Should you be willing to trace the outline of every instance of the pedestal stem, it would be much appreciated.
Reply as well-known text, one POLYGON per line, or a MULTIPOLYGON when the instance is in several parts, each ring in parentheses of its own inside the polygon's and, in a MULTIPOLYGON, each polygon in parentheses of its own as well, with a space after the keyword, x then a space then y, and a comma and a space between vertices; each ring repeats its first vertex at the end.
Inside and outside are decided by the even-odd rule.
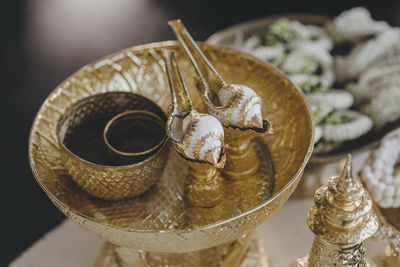
POLYGON ((192 205, 200 207, 211 207, 216 205, 220 200, 223 194, 222 184, 222 180, 217 168, 209 164, 201 164, 192 162, 188 162, 189 165, 190 177, 191 180, 187 187, 187 196, 188 200, 192 205))
POLYGON ((255 150, 251 143, 251 139, 260 134, 256 132, 251 130, 244 131, 239 129, 229 127, 225 128, 226 152, 226 160, 224 168, 222 171, 224 177, 233 180, 240 180, 248 178, 255 174, 258 170, 260 165, 259 159, 255 150))

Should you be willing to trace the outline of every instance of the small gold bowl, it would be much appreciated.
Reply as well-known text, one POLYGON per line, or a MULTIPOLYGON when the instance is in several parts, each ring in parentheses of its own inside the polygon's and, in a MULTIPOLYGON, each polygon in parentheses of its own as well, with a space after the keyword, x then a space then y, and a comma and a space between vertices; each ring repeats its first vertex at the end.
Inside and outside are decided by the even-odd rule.
POLYGON ((117 115, 132 110, 142 110, 154 115, 165 124, 166 116, 159 106, 145 97, 133 93, 119 92, 109 92, 86 97, 71 105, 60 118, 57 125, 57 135, 64 164, 73 180, 83 189, 93 196, 107 200, 120 200, 140 195, 150 188, 159 178, 167 162, 170 144, 165 137, 161 137, 161 142, 156 141, 157 149, 139 158, 122 158, 110 152, 105 143, 103 137, 104 130, 108 122, 117 115))

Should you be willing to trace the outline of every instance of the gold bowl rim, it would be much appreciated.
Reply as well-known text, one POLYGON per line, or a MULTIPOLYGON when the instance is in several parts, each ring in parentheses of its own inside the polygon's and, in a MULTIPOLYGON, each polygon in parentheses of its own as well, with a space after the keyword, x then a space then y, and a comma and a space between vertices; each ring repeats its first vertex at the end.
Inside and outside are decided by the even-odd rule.
MULTIPOLYGON (((193 234, 218 227, 239 219, 255 212, 263 208, 280 197, 285 192, 295 183, 300 179, 303 173, 304 169, 312 154, 314 143, 314 127, 311 127, 311 133, 308 147, 305 153, 304 158, 298 170, 288 182, 277 192, 266 201, 255 207, 228 219, 221 220, 195 229, 147 230, 126 229, 115 225, 103 224, 91 218, 77 210, 66 205, 52 192, 51 192, 43 182, 35 167, 32 154, 33 145, 32 140, 36 125, 38 124, 40 114, 37 112, 30 131, 28 148, 29 164, 36 181, 58 208, 62 209, 64 214, 66 210, 74 214, 71 216, 78 216, 82 219, 90 221, 92 223, 102 225, 108 228, 131 233, 144 234, 171 235, 183 234, 188 233, 193 234)), ((146 50, 154 48, 169 48, 179 46, 177 41, 170 40, 168 41, 155 42, 136 46, 117 51, 85 65, 69 76, 54 89, 50 93, 38 110, 39 111, 43 108, 47 100, 66 82, 77 73, 101 61, 128 51, 135 51, 146 50)), ((307 111, 311 126, 313 126, 310 107, 306 101, 304 95, 298 87, 293 84, 282 72, 270 64, 250 55, 232 48, 224 47, 205 43, 200 46, 206 46, 233 51, 237 53, 245 55, 245 57, 261 64, 267 65, 280 76, 288 82, 297 92, 302 100, 307 111)), ((71 215, 66 215, 70 217, 71 215)))

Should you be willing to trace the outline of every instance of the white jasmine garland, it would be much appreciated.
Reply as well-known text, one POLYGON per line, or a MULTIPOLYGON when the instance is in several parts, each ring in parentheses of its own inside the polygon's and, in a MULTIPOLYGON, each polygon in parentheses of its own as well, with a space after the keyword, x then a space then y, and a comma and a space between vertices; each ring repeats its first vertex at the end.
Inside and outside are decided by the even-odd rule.
POLYGON ((345 110, 341 111, 337 111, 336 115, 343 117, 348 121, 337 125, 322 125, 322 135, 325 140, 335 142, 341 142, 355 139, 367 133, 372 129, 373 125, 372 120, 368 116, 356 111, 345 110))
POLYGON ((364 112, 370 115, 374 122, 374 124, 377 128, 381 128, 386 124, 400 119, 400 85, 395 85, 383 91, 381 91, 372 99, 370 103, 366 105, 363 109, 364 112))
POLYGON ((346 88, 354 97, 357 103, 367 102, 375 97, 382 91, 384 91, 392 87, 400 84, 400 73, 393 74, 380 76, 370 81, 366 84, 349 84, 346 88))
POLYGON ((323 104, 318 104, 316 105, 310 105, 313 118, 315 124, 318 125, 333 111, 333 108, 330 106, 323 104))
POLYGON ((327 30, 335 42, 350 41, 356 41, 366 36, 376 34, 390 28, 386 22, 379 22, 372 19, 370 14, 367 9, 361 7, 357 7, 347 11, 343 12, 331 22, 327 26, 327 30))
POLYGON ((319 83, 319 77, 315 75, 300 74, 296 73, 296 74, 289 75, 290 80, 297 85, 299 85, 299 86, 305 83, 309 83, 315 86, 316 85, 319 83))
POLYGON ((278 44, 274 46, 261 46, 257 47, 250 51, 248 52, 251 54, 263 60, 267 60, 265 61, 271 60, 275 58, 283 56, 285 51, 285 46, 282 44, 278 44))
POLYGON ((332 40, 326 31, 326 30, 321 27, 313 25, 306 25, 307 28, 311 34, 311 36, 312 42, 313 42, 320 47, 328 51, 330 51, 333 47, 333 42, 332 40))
POLYGON ((310 33, 310 37, 311 38, 307 39, 294 40, 289 43, 288 44, 288 48, 293 49, 295 49, 300 48, 304 46, 308 46, 317 47, 326 51, 330 51, 333 47, 333 43, 326 31, 324 30, 320 27, 313 25, 307 25, 305 26, 310 33))
POLYGON ((383 55, 375 60, 371 62, 366 70, 370 68, 379 67, 377 68, 388 66, 392 66, 400 64, 400 43, 392 47, 383 55))
POLYGON ((385 31, 380 34, 375 38, 364 43, 360 43, 353 49, 349 55, 345 57, 339 56, 335 58, 335 68, 337 79, 340 82, 355 78, 367 68, 369 64, 386 53, 390 48, 397 45, 400 41, 400 30, 394 28, 385 31))
MULTIPOLYGON (((251 54, 263 60, 271 62, 286 73, 292 81, 304 92, 313 112, 313 119, 315 123, 315 138, 316 146, 315 153, 333 151, 344 141, 356 139, 371 130, 373 122, 378 129, 386 124, 400 119, 400 28, 392 28, 385 22, 374 21, 368 11, 363 8, 355 8, 343 13, 332 21, 328 23, 326 28, 314 25, 304 25, 297 21, 291 21, 287 19, 280 19, 273 23, 263 35, 254 35, 246 36, 243 31, 236 32, 231 46, 251 54), (330 51, 335 43, 344 41, 353 43, 353 50, 346 56, 337 56, 333 58, 330 51), (354 101, 357 105, 366 115, 353 111, 344 114, 345 120, 341 123, 341 118, 336 117, 337 113, 351 107, 354 101), (329 90, 335 82, 346 82, 351 80, 356 82, 345 85, 346 92, 339 90, 329 90)), ((253 116, 250 111, 249 117, 253 116)), ((231 119, 235 118, 234 113, 231 119)))
POLYGON ((353 96, 349 93, 343 90, 331 90, 327 92, 324 92, 307 93, 306 96, 307 99, 310 104, 321 104, 328 105, 334 108, 335 109, 347 109, 351 107, 353 103, 353 96))
POLYGON ((301 46, 297 46, 293 51, 299 52, 317 61, 323 67, 332 65, 333 59, 329 52, 321 47, 316 45, 311 42, 303 42, 301 46))
POLYGON ((316 126, 314 132, 314 144, 316 144, 322 137, 322 130, 320 126, 316 126))
POLYGON ((288 55, 283 63, 280 67, 280 68, 288 73, 306 73, 308 74, 313 73, 317 70, 318 66, 318 63, 312 58, 302 53, 297 51, 293 51, 288 55))
POLYGON ((245 51, 250 51, 256 47, 260 42, 260 38, 257 36, 251 36, 251 37, 244 41, 241 47, 242 50, 245 51))
POLYGON ((361 176, 376 203, 383 208, 396 208, 400 207, 400 179, 399 174, 395 175, 393 174, 395 170, 395 165, 400 161, 400 129, 397 129, 385 138, 383 138, 378 148, 372 153, 367 161, 367 163, 363 168, 361 172, 361 176))
POLYGON ((330 66, 325 66, 322 73, 320 77, 322 84, 327 87, 331 87, 334 84, 335 80, 335 73, 333 68, 332 65, 328 65, 330 66))
POLYGON ((321 80, 324 85, 328 87, 332 85, 334 82, 335 77, 332 65, 333 65, 333 59, 330 53, 326 50, 321 47, 316 45, 311 42, 306 42, 308 43, 303 43, 303 45, 296 48, 294 51, 301 53, 313 59, 318 62, 320 67, 322 70, 321 76, 321 80))
POLYGON ((390 65, 388 66, 382 66, 374 68, 370 68, 361 75, 359 79, 358 83, 363 86, 374 81, 376 79, 381 79, 381 77, 394 74, 395 75, 396 75, 400 74, 400 65, 390 65))

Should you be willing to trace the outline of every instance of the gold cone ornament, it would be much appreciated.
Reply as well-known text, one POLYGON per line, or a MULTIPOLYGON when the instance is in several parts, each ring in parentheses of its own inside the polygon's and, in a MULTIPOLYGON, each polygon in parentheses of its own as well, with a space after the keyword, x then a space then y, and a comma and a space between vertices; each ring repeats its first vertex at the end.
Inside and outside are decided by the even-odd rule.
POLYGON ((316 192, 314 198, 315 203, 308 212, 307 221, 309 227, 315 236, 311 251, 307 256, 299 259, 290 266, 294 267, 307 266, 313 267, 320 266, 330 267, 339 266, 361 266, 359 267, 375 266, 376 265, 365 257, 365 250, 364 241, 373 235, 376 231, 378 227, 378 222, 377 217, 372 207, 372 201, 370 195, 363 187, 361 183, 358 179, 353 177, 352 170, 351 156, 349 155, 342 172, 340 176, 332 177, 329 181, 327 186, 320 187, 316 192))

